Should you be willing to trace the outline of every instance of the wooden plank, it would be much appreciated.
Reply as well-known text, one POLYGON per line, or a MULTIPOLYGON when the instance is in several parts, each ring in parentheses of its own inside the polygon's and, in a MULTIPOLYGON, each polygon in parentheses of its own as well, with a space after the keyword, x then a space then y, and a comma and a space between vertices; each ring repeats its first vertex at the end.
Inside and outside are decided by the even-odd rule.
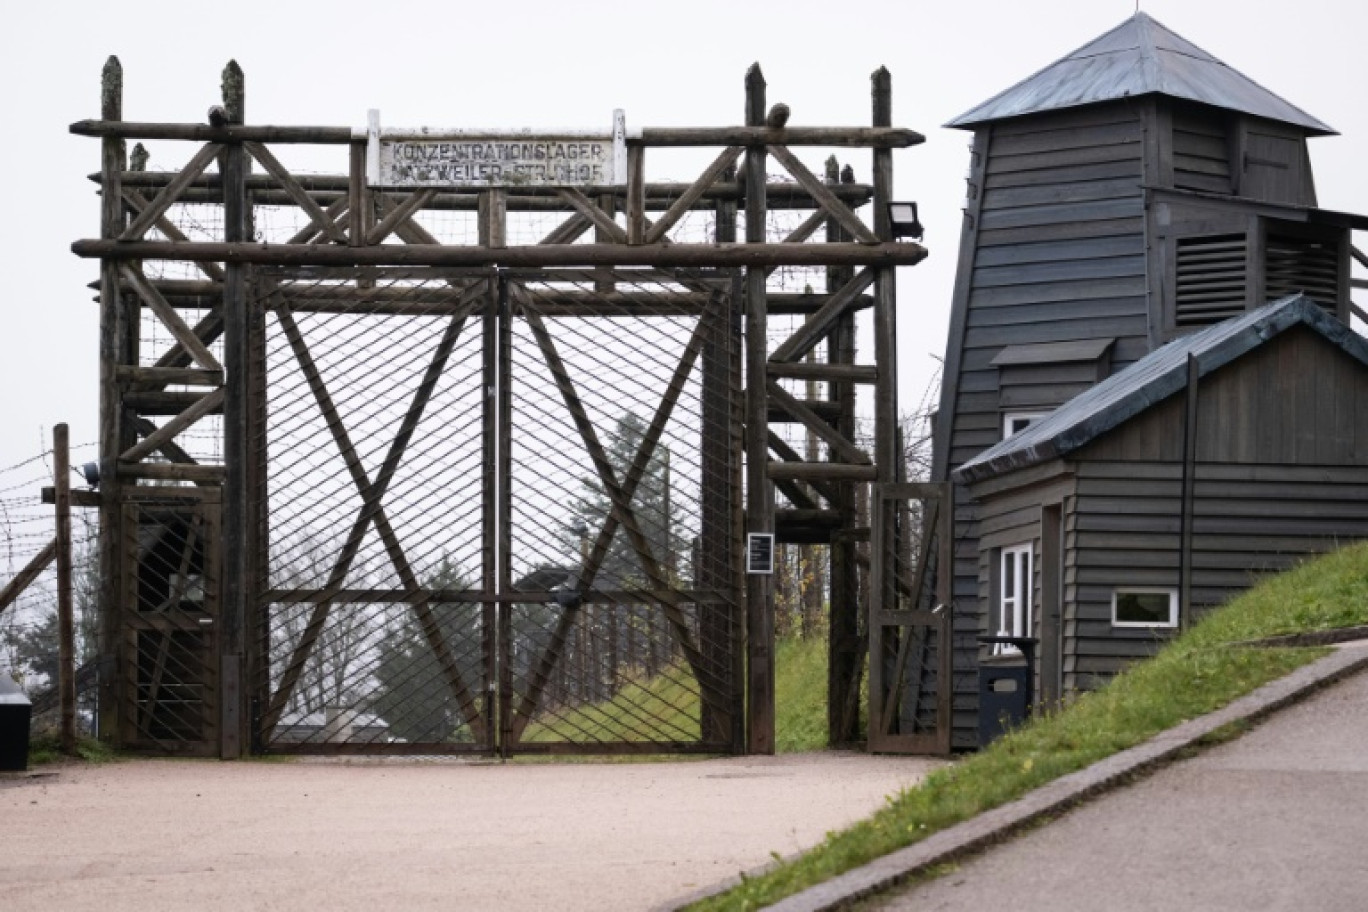
POLYGON ((258 142, 249 141, 242 144, 243 148, 267 170, 279 182, 281 187, 309 218, 311 225, 335 243, 348 244, 347 234, 323 210, 285 168, 267 147, 258 142))
POLYGON ((0 613, 4 612, 47 567, 55 560, 57 545, 55 537, 29 560, 25 565, 0 591, 0 613))
POLYGON ((121 461, 135 463, 140 461, 213 410, 222 406, 225 396, 224 388, 220 388, 212 391, 199 398, 195 403, 174 417, 155 432, 124 452, 118 457, 121 461))
POLYGON ((168 329, 185 351, 205 370, 222 372, 223 368, 199 337, 161 295, 142 275, 129 265, 122 265, 119 270, 123 281, 132 288, 168 329))
POLYGON ((979 289, 1016 285, 1039 285, 1145 275, 1146 258, 1141 254, 1083 260, 1031 263, 1013 265, 975 268, 972 287, 979 289))
POLYGON ((140 240, 145 234, 177 201, 184 190, 217 158, 223 147, 217 143, 210 142, 203 147, 187 164, 171 182, 167 184, 147 206, 119 236, 119 240, 123 242, 140 240))

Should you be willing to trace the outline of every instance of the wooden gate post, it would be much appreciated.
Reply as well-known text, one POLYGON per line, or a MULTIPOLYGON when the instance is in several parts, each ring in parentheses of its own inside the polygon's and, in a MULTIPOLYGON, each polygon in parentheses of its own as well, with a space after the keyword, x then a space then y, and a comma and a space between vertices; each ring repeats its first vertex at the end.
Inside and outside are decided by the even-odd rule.
MULTIPOLYGON (((246 267, 239 263, 225 263, 223 291, 225 391, 224 410, 224 444, 225 474, 222 515, 222 597, 218 621, 220 658, 219 689, 220 757, 229 760, 242 756, 244 740, 243 633, 249 596, 253 584, 250 537, 256 531, 249 521, 248 499, 252 496, 248 483, 249 444, 247 431, 250 346, 246 267)), ((221 158, 224 203, 224 240, 231 243, 248 240, 250 215, 246 190, 247 152, 240 143, 227 144, 221 158)), ((229 124, 243 124, 245 115, 245 92, 243 72, 234 60, 223 71, 222 92, 225 117, 229 124)))
POLYGON ((60 714, 60 742, 63 753, 74 754, 76 745, 75 654, 74 645, 74 616, 72 590, 72 560, 70 475, 68 426, 63 422, 53 428, 54 466, 54 493, 56 528, 55 548, 57 586, 58 632, 58 687, 60 714))
MULTIPOLYGON (((99 731, 102 739, 118 743, 122 737, 122 678, 126 670, 122 662, 120 585, 123 569, 121 538, 121 483, 117 471, 118 456, 130 443, 123 418, 117 368, 131 362, 129 317, 120 289, 118 260, 108 259, 101 261, 99 355, 100 372, 99 465, 100 480, 99 565, 99 731)), ((120 179, 126 163, 125 140, 118 136, 106 136, 102 141, 101 194, 101 237, 114 240, 122 233, 125 220, 120 179)), ((102 73, 101 116, 104 121, 122 120, 122 67, 117 57, 109 57, 102 73)))
MULTIPOLYGON (((751 265, 746 271, 746 398, 745 421, 747 476, 747 533, 774 533, 774 492, 768 475, 767 312, 766 290, 767 269, 751 265)), ((775 745, 773 578, 768 574, 747 574, 748 721, 747 753, 773 754, 775 745)), ((763 146, 754 145, 747 148, 745 164, 746 186, 746 242, 763 243, 766 237, 766 154, 763 146)), ((746 76, 746 125, 763 127, 766 116, 766 84, 758 63, 751 66, 746 76)))

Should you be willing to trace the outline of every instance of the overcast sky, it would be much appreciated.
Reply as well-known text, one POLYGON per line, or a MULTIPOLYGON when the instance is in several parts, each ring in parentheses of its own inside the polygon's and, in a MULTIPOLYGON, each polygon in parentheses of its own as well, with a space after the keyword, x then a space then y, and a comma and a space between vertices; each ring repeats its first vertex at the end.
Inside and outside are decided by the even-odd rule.
MULTIPOLYGON (((68 421, 74 443, 94 442, 97 432, 97 309, 86 285, 97 276, 96 264, 70 254, 71 241, 98 234, 98 201, 86 176, 99 168, 99 142, 68 134, 69 123, 98 116, 100 71, 108 54, 118 54, 125 71, 124 117, 142 121, 199 122, 219 97, 219 73, 231 57, 246 70, 249 123, 363 126, 368 108, 379 108, 390 126, 604 126, 613 108, 624 108, 630 126, 715 126, 741 121, 745 69, 758 60, 768 80, 770 102, 787 102, 795 125, 868 124, 870 72, 883 64, 893 73, 894 123, 924 132, 927 143, 895 154, 896 194, 920 201, 930 259, 899 274, 900 367, 905 405, 915 404, 944 348, 969 137, 940 125, 1123 21, 1135 12, 1134 0, 979 0, 975 2, 750 2, 699 0, 677 3, 524 0, 520 3, 348 2, 99 2, 7 4, 0 42, 0 76, 7 127, 0 155, 9 203, 0 226, 5 278, 0 306, 0 469, 39 453, 56 421, 68 421)), ((1239 0, 1144 0, 1142 8, 1162 23, 1341 132, 1311 143, 1320 203, 1326 207, 1368 213, 1368 182, 1361 176, 1368 153, 1368 107, 1362 103, 1360 64, 1368 5, 1339 0, 1306 0, 1276 7, 1239 0)), ((868 161, 856 161, 857 176, 868 179, 868 161)))

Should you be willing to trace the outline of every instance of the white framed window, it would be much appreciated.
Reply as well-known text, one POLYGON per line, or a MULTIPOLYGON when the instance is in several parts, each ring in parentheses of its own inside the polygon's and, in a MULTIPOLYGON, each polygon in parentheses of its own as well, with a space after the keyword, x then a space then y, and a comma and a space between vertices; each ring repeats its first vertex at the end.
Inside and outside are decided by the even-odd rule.
POLYGON ((1121 627, 1176 628, 1178 621, 1178 592, 1174 588, 1118 587, 1113 591, 1112 604, 1112 626, 1121 627))
POLYGON ((1008 412, 1003 415, 1002 434, 1004 439, 1008 438, 1021 431, 1048 415, 1048 412, 1033 411, 1031 412, 1008 412))
MULTIPOLYGON (((1000 552, 1000 588, 998 604, 997 636, 1030 637, 1032 629, 1033 544, 1025 543, 1020 545, 1002 548, 1000 552)), ((1014 651, 1014 647, 1006 647, 1004 651, 1014 651)))

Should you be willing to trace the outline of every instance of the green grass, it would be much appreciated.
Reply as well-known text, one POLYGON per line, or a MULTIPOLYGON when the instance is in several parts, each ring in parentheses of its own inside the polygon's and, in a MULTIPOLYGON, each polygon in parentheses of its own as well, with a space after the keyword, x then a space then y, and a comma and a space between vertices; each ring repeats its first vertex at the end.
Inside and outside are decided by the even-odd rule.
MULTIPOLYGON (((696 685, 684 666, 678 665, 655 677, 628 683, 610 700, 559 712, 556 717, 532 722, 522 736, 522 743, 593 739, 609 741, 622 739, 627 732, 650 730, 663 739, 686 740, 699 738, 699 704, 696 685)), ((776 659, 776 749, 781 753, 819 750, 826 746, 826 711, 827 657, 825 639, 792 639, 779 642, 776 659)))
POLYGON ((1150 660, 1136 665, 1100 690, 1082 695, 1065 709, 1033 721, 981 751, 931 774, 920 786, 895 794, 875 816, 829 836, 820 846, 726 892, 689 907, 698 912, 758 909, 1016 798, 1041 785, 1139 743, 1183 721, 1214 710, 1326 653, 1323 649, 1273 649, 1229 645, 1277 635, 1316 631, 1368 623, 1368 544, 1350 547, 1266 581, 1210 615, 1150 660))
POLYGON ((805 639, 793 637, 779 642, 776 657, 776 750, 780 753, 788 753, 819 750, 827 746, 827 645, 824 637, 805 639))
POLYGON ((104 743, 86 736, 78 736, 75 757, 70 757, 62 753, 60 746, 60 736, 55 732, 43 732, 31 734, 28 755, 28 764, 30 768, 62 761, 78 760, 95 763, 109 762, 118 758, 114 750, 104 743))

